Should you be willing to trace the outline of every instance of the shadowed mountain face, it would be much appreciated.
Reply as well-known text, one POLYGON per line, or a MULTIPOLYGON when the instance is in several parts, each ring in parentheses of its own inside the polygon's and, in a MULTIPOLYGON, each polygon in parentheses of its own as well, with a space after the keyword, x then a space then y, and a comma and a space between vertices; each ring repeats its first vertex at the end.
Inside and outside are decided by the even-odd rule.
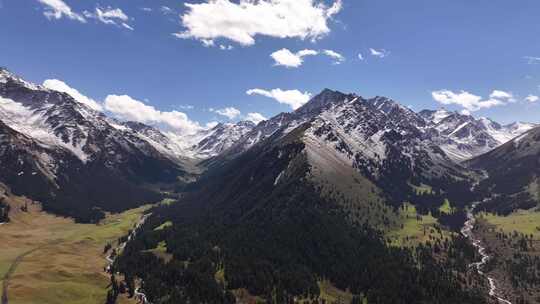
POLYGON ((0 151, 0 164, 3 169, 0 175, 0 179, 15 192, 43 202, 46 209, 61 214, 73 216, 82 221, 93 221, 101 217, 101 210, 110 211, 118 211, 144 203, 158 200, 161 195, 144 185, 159 183, 176 183, 179 178, 187 174, 179 160, 173 159, 157 150, 137 133, 76 101, 71 96, 28 83, 2 69, 2 80, 0 84, 0 122, 2 147, 0 151))
POLYGON ((29 83, 3 69, 0 73, 0 120, 8 141, 24 137, 26 142, 26 161, 18 160, 12 149, 4 149, 2 156, 6 161, 17 159, 11 166, 16 174, 5 173, 7 184, 36 199, 56 203, 59 207, 54 209, 53 203, 47 205, 58 212, 75 216, 84 209, 87 214, 99 214, 98 209, 117 210, 160 197, 151 186, 193 181, 200 172, 195 163, 207 159, 204 163, 210 167, 220 167, 255 146, 278 134, 286 135, 304 125, 310 125, 301 139, 316 165, 321 171, 338 166, 349 168, 380 189, 386 199, 394 205, 407 198, 416 186, 425 183, 441 189, 452 180, 466 180, 467 171, 455 162, 464 158, 463 150, 468 155, 479 153, 530 127, 526 124, 502 126, 490 121, 457 114, 424 111, 419 114, 385 97, 366 99, 354 94, 346 94, 326 89, 302 107, 291 113, 283 113, 256 125, 246 121, 233 124, 220 124, 210 129, 201 129, 195 134, 180 134, 133 122, 119 122, 78 102, 67 94, 54 91, 29 83), (33 187, 34 179, 42 180, 43 187, 33 187), (23 169, 28 164, 37 170, 23 169), (125 189, 122 194, 114 189, 125 189))
MULTIPOLYGON (((147 289, 150 298, 194 302, 235 303, 230 290, 244 289, 273 303, 285 303, 294 297, 303 298, 319 294, 318 282, 322 278, 358 296, 357 301, 365 297, 376 303, 483 303, 481 296, 468 292, 455 278, 452 269, 445 267, 421 249, 416 253, 422 256, 421 267, 414 266, 412 253, 407 250, 387 247, 382 232, 399 228, 401 223, 396 211, 403 201, 414 199, 417 187, 430 185, 436 193, 446 193, 463 188, 469 190, 468 170, 456 164, 426 138, 424 132, 406 117, 415 112, 394 112, 390 115, 379 109, 377 103, 359 97, 326 90, 314 99, 317 106, 310 103, 293 113, 280 115, 260 124, 242 140, 227 151, 229 159, 213 166, 187 190, 184 197, 175 204, 155 208, 142 236, 128 247, 119 264, 120 272, 140 277, 150 286, 165 286, 147 289), (167 267, 142 252, 155 246, 165 240, 168 252, 178 261, 193 261, 184 272, 177 273, 178 283, 173 287, 168 284, 167 267), (214 265, 219 265, 226 284, 214 284, 214 265), (153 229, 166 221, 171 221, 171 229, 157 230, 153 229), (207 284, 192 284, 194 279, 207 284)), ((466 203, 472 194, 465 191, 460 201, 466 203)))
POLYGON ((471 160, 467 164, 473 168, 487 171, 488 177, 480 184, 481 190, 492 197, 491 201, 483 206, 485 209, 499 213, 507 214, 516 209, 528 209, 537 206, 540 201, 540 185, 538 177, 540 176, 540 127, 537 127, 517 137, 503 145, 485 154, 479 156, 471 160))

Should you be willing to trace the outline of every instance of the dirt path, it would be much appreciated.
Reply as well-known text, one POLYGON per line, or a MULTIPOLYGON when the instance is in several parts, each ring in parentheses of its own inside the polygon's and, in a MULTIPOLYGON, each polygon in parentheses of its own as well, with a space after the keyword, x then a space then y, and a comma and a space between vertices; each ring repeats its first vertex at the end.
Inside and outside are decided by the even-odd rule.
POLYGON ((8 304, 9 301, 8 296, 8 292, 9 282, 11 277, 15 272, 18 266, 23 260, 27 256, 45 247, 58 244, 61 241, 56 241, 52 243, 40 246, 25 252, 15 258, 15 259, 2 279, 2 293, 1 304, 8 304))
POLYGON ((39 205, 28 203, 28 212, 20 212, 20 206, 26 204, 27 200, 10 195, 9 202, 14 212, 10 216, 10 222, 0 226, 0 285, 0 304, 31 303, 64 304, 64 303, 95 304, 104 303, 109 279, 103 272, 103 247, 124 235, 136 224, 147 207, 138 208, 119 214, 111 214, 99 224, 79 224, 70 219, 59 217, 42 212, 39 205))

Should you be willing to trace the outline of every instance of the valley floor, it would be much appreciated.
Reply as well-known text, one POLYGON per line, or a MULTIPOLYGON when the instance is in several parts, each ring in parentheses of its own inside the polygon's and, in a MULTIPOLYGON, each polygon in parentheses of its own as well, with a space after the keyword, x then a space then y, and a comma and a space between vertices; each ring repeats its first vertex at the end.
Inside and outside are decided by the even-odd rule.
POLYGON ((45 304, 62 303, 101 304, 105 302, 109 277, 103 270, 107 263, 103 252, 104 246, 108 243, 114 244, 119 237, 126 235, 137 221, 146 207, 142 207, 114 215, 110 215, 98 225, 75 223, 72 219, 63 218, 42 212, 39 205, 23 198, 11 196, 6 199, 11 207, 10 222, 0 226, 0 272, 2 304, 40 303, 45 304), (29 207, 27 212, 20 210, 25 206, 29 207))
POLYGON ((479 215, 478 228, 477 232, 481 235, 494 257, 488 268, 490 269, 489 274, 496 278, 499 283, 502 293, 513 303, 540 303, 540 210, 521 210, 506 216, 499 216, 484 213, 479 215))

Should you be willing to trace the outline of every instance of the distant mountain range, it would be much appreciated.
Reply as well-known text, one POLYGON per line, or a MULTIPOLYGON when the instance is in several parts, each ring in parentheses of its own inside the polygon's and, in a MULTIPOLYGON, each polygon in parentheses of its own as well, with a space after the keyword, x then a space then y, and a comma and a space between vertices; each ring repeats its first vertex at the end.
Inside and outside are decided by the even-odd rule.
POLYGON ((486 303, 486 296, 467 270, 474 259, 474 248, 456 234, 444 234, 441 229, 456 231, 465 219, 465 210, 473 201, 488 198, 481 208, 500 213, 537 206, 540 200, 539 181, 540 127, 529 123, 499 124, 491 120, 444 110, 425 110, 418 113, 386 97, 367 98, 326 89, 294 112, 279 114, 256 125, 250 122, 223 123, 188 134, 135 122, 114 119, 79 102, 70 95, 30 83, 4 69, 0 69, 0 182, 7 185, 13 193, 43 202, 44 210, 72 217, 81 222, 98 222, 107 211, 116 212, 161 199, 166 195, 177 198, 181 203, 156 205, 135 239, 129 242, 115 266, 127 278, 141 278, 145 295, 159 303, 235 303, 239 292, 275 303, 288 303, 320 295, 322 282, 330 282, 337 288, 350 294, 350 303, 428 303, 486 303), (429 228, 430 241, 413 249, 389 246, 386 233, 403 229, 410 217, 401 215, 410 206, 421 230, 423 215, 437 223, 429 228), (164 263, 149 252, 162 244, 173 258, 172 263, 164 263))
POLYGON ((506 125, 502 125, 487 118, 481 118, 477 119, 470 115, 466 115, 455 112, 450 112, 443 109, 438 111, 424 110, 419 113, 428 123, 428 127, 436 139, 435 140, 448 155, 455 160, 460 161, 466 160, 485 153, 505 143, 536 126, 535 124, 529 123, 517 122, 506 125))
POLYGON ((490 120, 441 110, 415 112, 387 98, 381 97, 366 99, 354 94, 346 94, 326 89, 302 107, 292 113, 282 113, 257 125, 250 122, 220 124, 193 134, 182 134, 168 130, 162 130, 141 123, 119 121, 76 101, 72 96, 30 83, 5 69, 0 69, 0 128, 3 135, 0 139, 4 144, 0 150, 0 162, 7 170, 0 172, 0 180, 17 192, 41 201, 54 203, 46 204, 50 210, 85 219, 91 218, 105 210, 115 211, 160 197, 159 187, 193 181, 206 166, 221 166, 253 147, 280 133, 282 138, 289 133, 305 127, 301 137, 314 166, 322 167, 338 165, 352 168, 367 179, 385 189, 386 193, 402 193, 411 183, 420 184, 427 180, 441 180, 460 175, 464 168, 458 163, 489 151, 532 128, 534 124, 518 123, 502 126, 490 120))
MULTIPOLYGON (((150 298, 159 301, 207 303, 239 303, 233 292, 241 290, 265 303, 294 303, 293 299, 313 299, 312 303, 321 303, 316 297, 321 293, 320 280, 327 280, 341 290, 348 290, 353 296, 347 303, 393 303, 485 303, 482 295, 459 283, 469 262, 460 261, 461 268, 454 267, 454 260, 445 264, 433 258, 433 251, 429 246, 416 248, 415 255, 423 257, 416 261, 408 249, 387 247, 385 233, 401 229, 404 222, 398 211, 404 208, 403 202, 411 202, 421 214, 436 216, 442 223, 464 215, 464 207, 477 198, 471 188, 477 174, 453 160, 434 142, 441 137, 422 116, 386 98, 365 99, 357 95, 325 90, 293 113, 283 113, 257 125, 228 149, 205 162, 208 168, 197 181, 189 186, 178 203, 156 207, 140 239, 133 242, 121 259, 119 270, 127 276, 136 276, 148 283, 145 290, 150 298), (158 245, 167 243, 167 251, 179 261, 191 261, 185 272, 175 273, 174 284, 170 284, 172 264, 159 263, 158 259, 141 253, 158 245), (439 211, 445 199, 449 199, 456 212, 451 215, 443 215, 439 211), (171 228, 155 231, 163 223, 169 223, 171 228), (220 272, 218 284, 201 282, 215 282, 220 272)), ((462 238, 445 240, 445 249, 459 247, 462 238)))
POLYGON ((467 165, 473 168, 484 170, 487 174, 487 178, 482 181, 479 188, 484 192, 486 196, 492 198, 482 207, 486 210, 504 214, 507 214, 517 209, 528 209, 537 206, 540 201, 540 127, 537 127, 511 140, 503 145, 485 154, 478 156, 467 162, 467 165))

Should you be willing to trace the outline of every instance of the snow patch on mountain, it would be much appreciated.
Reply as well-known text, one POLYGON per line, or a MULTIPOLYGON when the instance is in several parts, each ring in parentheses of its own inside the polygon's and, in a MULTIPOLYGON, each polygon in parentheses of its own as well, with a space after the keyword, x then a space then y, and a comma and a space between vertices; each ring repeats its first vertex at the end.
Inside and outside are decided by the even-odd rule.
POLYGON ((90 156, 82 150, 87 141, 85 135, 78 141, 70 141, 71 137, 64 141, 55 134, 55 130, 46 122, 48 118, 46 115, 47 111, 51 109, 53 105, 47 105, 37 110, 33 110, 24 106, 21 104, 7 98, 0 97, 0 119, 11 128, 20 133, 37 140, 42 143, 51 147, 58 146, 66 148, 79 158, 81 161, 86 162, 90 156))

